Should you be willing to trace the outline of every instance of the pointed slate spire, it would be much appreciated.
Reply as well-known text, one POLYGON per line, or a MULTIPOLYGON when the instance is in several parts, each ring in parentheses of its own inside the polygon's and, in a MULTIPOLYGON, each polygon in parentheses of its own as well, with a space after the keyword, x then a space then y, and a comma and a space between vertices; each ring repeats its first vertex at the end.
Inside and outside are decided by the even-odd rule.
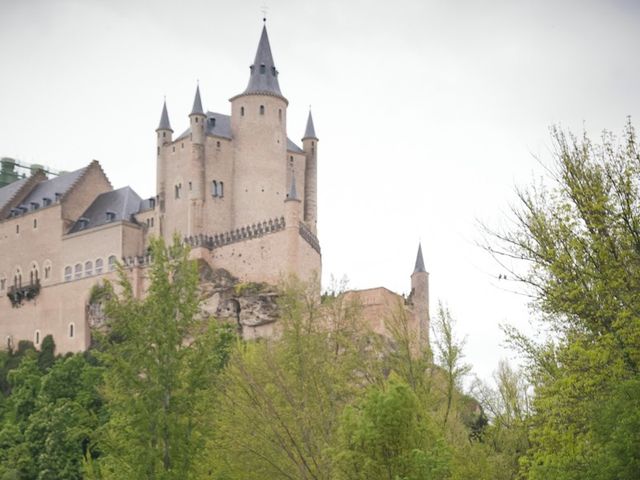
POLYGON ((194 114, 204 115, 200 93, 199 86, 199 84, 196 89, 196 91, 193 106, 190 115, 196 115, 194 114))
POLYGON ((296 182, 295 177, 295 173, 292 173, 291 185, 290 186, 289 191, 287 195, 287 200, 299 200, 297 195, 296 182))
POLYGON ((250 68, 250 77, 248 85, 244 93, 258 93, 275 94, 282 97, 278 81, 278 72, 275 66, 266 29, 266 25, 264 25, 262 31, 258 47, 254 61, 250 68))
POLYGON ((316 135, 312 116, 311 109, 309 112, 305 133, 304 136, 302 140, 308 139, 313 139, 318 140, 317 136, 316 135))
POLYGON ((419 246, 413 274, 422 272, 426 273, 426 269, 424 263, 422 251, 421 247, 420 243, 419 246))
POLYGON ((173 133, 169 120, 168 112, 167 111, 166 101, 165 99, 163 106, 160 122, 158 128, 155 130, 169 130, 173 133))

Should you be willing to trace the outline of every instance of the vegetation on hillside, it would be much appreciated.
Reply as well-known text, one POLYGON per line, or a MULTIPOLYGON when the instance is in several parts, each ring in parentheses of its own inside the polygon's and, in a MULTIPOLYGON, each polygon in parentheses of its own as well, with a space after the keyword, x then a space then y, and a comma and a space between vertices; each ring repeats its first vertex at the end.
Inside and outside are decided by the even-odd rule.
POLYGON ((102 285, 99 294, 109 323, 89 353, 56 357, 53 339, 46 337, 39 352, 23 341, 14 352, 0 352, 0 479, 220 479, 397 480, 636 479, 640 470, 640 180, 640 163, 633 126, 629 123, 620 142, 607 132, 599 145, 554 129, 555 159, 548 184, 520 192, 514 229, 491 236, 491 252, 507 264, 535 300, 533 305, 548 333, 544 339, 531 339, 510 328, 506 336, 523 357, 523 372, 502 361, 491 383, 476 381, 467 393, 462 385, 470 372, 451 312, 441 304, 433 320, 433 352, 417 343, 401 307, 386 321, 392 339, 381 339, 362 323, 359 307, 338 294, 317 296, 317 288, 292 281, 282 287, 280 298, 279 339, 243 341, 232 326, 198 320, 198 274, 183 245, 154 242, 148 296, 136 300, 124 274, 117 285, 102 285))

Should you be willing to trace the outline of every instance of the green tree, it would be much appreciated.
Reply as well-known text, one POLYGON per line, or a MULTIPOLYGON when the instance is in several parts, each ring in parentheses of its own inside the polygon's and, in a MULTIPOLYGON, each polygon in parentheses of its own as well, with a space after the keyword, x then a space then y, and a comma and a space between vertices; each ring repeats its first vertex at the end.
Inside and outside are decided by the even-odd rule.
POLYGON ((510 231, 496 234, 499 241, 490 247, 491 252, 525 285, 548 331, 549 340, 540 345, 513 331, 510 338, 530 360, 529 370, 535 389, 530 439, 533 448, 522 462, 524 474, 531 479, 604 479, 637 478, 637 469, 630 474, 625 466, 638 464, 640 456, 636 435, 621 434, 638 423, 634 412, 611 410, 611 406, 635 406, 628 396, 638 381, 640 356, 640 192, 640 162, 635 131, 629 120, 620 140, 606 131, 597 145, 585 135, 578 138, 559 129, 553 129, 554 161, 547 184, 519 192, 520 206, 515 209, 516 226, 510 231), (623 424, 610 429, 618 420, 623 424))
POLYGON ((105 382, 103 393, 110 419, 98 436, 98 443, 103 453, 99 465, 102 478, 189 479, 202 458, 204 439, 209 433, 212 408, 211 398, 217 375, 225 363, 232 335, 229 329, 198 320, 198 276, 195 262, 188 259, 189 250, 176 240, 167 248, 160 239, 151 242, 152 263, 149 268, 149 288, 143 301, 135 298, 125 272, 120 270, 119 295, 112 288, 106 308, 110 333, 101 340, 102 351, 99 356, 105 364, 105 382))
POLYGON ((435 480, 449 478, 449 454, 444 440, 428 416, 420 410, 417 398, 409 386, 397 380, 391 379, 385 386, 372 388, 364 400, 353 406, 347 407, 342 415, 334 461, 336 465, 335 478, 342 480, 360 480, 377 479, 400 480, 435 480))

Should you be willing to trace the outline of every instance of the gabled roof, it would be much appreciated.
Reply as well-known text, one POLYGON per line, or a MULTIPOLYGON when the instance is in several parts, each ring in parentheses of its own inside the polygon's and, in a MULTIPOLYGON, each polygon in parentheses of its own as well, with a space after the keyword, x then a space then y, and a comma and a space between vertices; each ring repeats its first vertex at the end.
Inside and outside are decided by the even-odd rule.
POLYGON ((64 196, 74 185, 90 166, 90 165, 77 170, 62 174, 45 181, 38 183, 25 198, 21 203, 28 206, 32 201, 42 207, 43 198, 49 198, 53 204, 56 200, 56 193, 59 199, 64 196))
POLYGON ((119 189, 103 193, 98 196, 71 228, 68 233, 72 233, 97 227, 108 223, 112 223, 118 221, 133 221, 133 215, 140 211, 141 199, 135 191, 128 186, 119 189))
MULTIPOLYGON (((206 122, 206 134, 220 137, 228 139, 232 139, 231 132, 231 120, 230 116, 218 113, 208 111, 206 114, 207 117, 206 122)), ((188 137, 191 132, 191 128, 189 127, 174 141, 177 141, 188 137)))
POLYGON ((24 178, 13 182, 1 188, 0 189, 0 210, 2 210, 5 206, 19 191, 27 182, 29 178, 24 178))

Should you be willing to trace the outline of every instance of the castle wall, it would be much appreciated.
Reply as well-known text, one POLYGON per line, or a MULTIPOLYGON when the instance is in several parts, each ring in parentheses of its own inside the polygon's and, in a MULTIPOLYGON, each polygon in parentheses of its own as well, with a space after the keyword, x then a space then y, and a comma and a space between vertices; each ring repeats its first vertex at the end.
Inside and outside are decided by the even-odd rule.
POLYGON ((232 224, 233 212, 233 145, 232 141, 218 137, 207 136, 205 147, 206 156, 205 169, 205 188, 203 218, 203 233, 212 234, 227 231, 233 228, 232 224), (214 197, 214 181, 216 181, 217 193, 214 197))

